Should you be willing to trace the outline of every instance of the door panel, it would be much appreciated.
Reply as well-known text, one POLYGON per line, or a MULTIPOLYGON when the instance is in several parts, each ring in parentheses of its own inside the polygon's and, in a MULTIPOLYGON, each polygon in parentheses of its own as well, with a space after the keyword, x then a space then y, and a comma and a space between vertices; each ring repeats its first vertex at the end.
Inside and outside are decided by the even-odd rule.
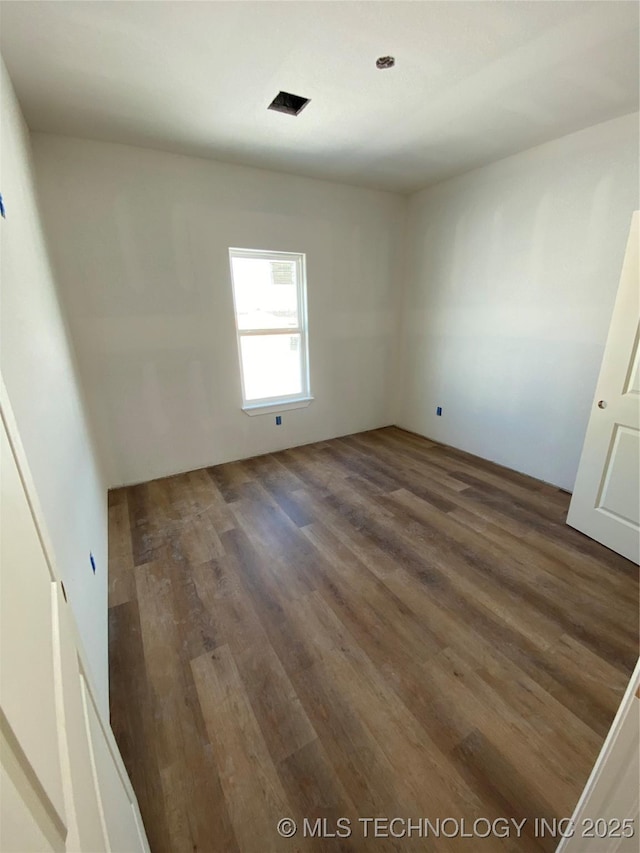
POLYGON ((637 399, 640 395, 640 322, 638 328, 636 335, 629 377, 625 385, 624 391, 628 394, 635 395, 637 399))
POLYGON ((640 471, 640 430, 616 424, 613 432, 610 450, 605 466, 601 489, 601 495, 597 503, 597 508, 622 521, 637 525, 637 520, 640 515, 640 491, 630 472, 640 471))
POLYGON ((52 631, 51 576, 6 432, 2 428, 1 461, 0 528, 2 532, 0 548, 0 704, 11 729, 63 824, 66 820, 58 740, 52 631))
POLYGON ((91 851, 95 853, 104 853, 107 848, 92 765, 92 760, 85 718, 74 627, 61 587, 59 583, 54 585, 54 628, 58 648, 60 672, 59 682, 63 721, 63 728, 68 759, 70 792, 74 817, 70 827, 66 850, 91 851))
POLYGON ((12 779, 3 765, 0 769, 0 849, 5 853, 48 853, 52 851, 65 849, 62 841, 59 846, 53 846, 42 831, 29 808, 15 786, 12 779))
POLYGON ((128 783, 121 775, 92 698, 87 689, 85 680, 81 675, 81 680, 87 729, 89 733, 94 774, 99 793, 102 816, 108 835, 109 849, 121 853, 131 853, 148 850, 147 846, 141 839, 133 804, 127 792, 128 783))
POLYGON ((639 216, 637 211, 633 217, 621 278, 595 396, 568 516, 567 523, 636 563, 640 562, 640 299, 638 232, 639 216))
MULTIPOLYGON (((8 801, 16 807, 18 820, 12 823, 10 817, 7 844, 15 845, 21 826, 25 829, 27 847, 31 843, 30 839, 46 838, 47 847, 57 851, 65 851, 65 841, 67 830, 22 749, 4 713, 0 708, 0 763, 2 771, 2 788, 0 788, 0 806, 3 812, 9 807, 3 800, 6 789, 8 801)), ((4 837, 5 829, 0 821, 0 838, 4 837)), ((0 850, 5 851, 5 847, 0 844, 0 850)))

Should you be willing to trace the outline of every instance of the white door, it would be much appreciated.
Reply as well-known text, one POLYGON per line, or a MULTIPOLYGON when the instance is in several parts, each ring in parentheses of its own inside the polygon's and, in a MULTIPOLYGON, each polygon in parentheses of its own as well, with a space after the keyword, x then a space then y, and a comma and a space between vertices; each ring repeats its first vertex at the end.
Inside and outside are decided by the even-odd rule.
POLYGON ((636 563, 640 562, 640 293, 639 270, 639 215, 637 211, 633 217, 621 278, 595 396, 568 516, 567 523, 636 563))
POLYGON ((46 838, 48 846, 42 849, 63 850, 68 827, 68 820, 63 781, 64 774, 59 740, 52 607, 52 581, 46 559, 34 526, 29 506, 6 432, 2 429, 0 443, 0 741, 2 771, 0 843, 2 851, 31 849, 39 836, 46 838), (23 848, 15 846, 23 831, 28 832, 23 848))
POLYGON ((637 853, 639 848, 640 778, 640 661, 632 676, 627 690, 603 747, 574 813, 571 826, 566 827, 566 836, 557 849, 557 853, 637 853))
POLYGON ((73 615, 49 553, 35 494, 4 387, 0 384, 0 728, 0 853, 88 852, 149 853, 136 801, 112 733, 96 708, 73 615))

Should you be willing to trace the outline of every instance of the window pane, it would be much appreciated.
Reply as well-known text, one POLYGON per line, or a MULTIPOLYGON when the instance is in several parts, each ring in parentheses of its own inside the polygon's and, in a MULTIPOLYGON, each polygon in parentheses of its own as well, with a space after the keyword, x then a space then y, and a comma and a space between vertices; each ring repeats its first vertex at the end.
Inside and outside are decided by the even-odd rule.
POLYGON ((262 258, 254 258, 232 257, 232 264, 234 292, 238 326, 239 330, 256 329, 298 327, 299 322, 297 300, 297 265, 295 260, 274 261, 262 258))
POLYGON ((240 337, 245 394, 245 400, 256 400, 274 397, 282 398, 302 394, 301 359, 301 336, 298 334, 258 335, 240 337))

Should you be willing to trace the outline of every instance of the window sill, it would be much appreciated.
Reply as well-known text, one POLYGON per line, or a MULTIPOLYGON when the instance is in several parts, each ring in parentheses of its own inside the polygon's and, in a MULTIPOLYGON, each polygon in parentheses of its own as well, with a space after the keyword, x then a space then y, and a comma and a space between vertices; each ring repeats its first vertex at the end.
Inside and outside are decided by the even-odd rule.
POLYGON ((288 401, 277 402, 264 404, 248 405, 242 407, 243 412, 250 416, 262 415, 278 413, 290 410, 299 409, 308 407, 314 399, 313 397, 306 397, 288 401))

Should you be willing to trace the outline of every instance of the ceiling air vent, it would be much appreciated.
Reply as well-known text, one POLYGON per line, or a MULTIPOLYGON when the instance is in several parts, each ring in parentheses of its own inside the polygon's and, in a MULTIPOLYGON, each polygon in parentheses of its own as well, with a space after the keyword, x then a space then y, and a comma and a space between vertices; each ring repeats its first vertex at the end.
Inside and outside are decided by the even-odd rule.
POLYGON ((268 108, 269 109, 296 116, 303 110, 305 106, 309 103, 310 99, 286 92, 280 91, 271 103, 268 108))

